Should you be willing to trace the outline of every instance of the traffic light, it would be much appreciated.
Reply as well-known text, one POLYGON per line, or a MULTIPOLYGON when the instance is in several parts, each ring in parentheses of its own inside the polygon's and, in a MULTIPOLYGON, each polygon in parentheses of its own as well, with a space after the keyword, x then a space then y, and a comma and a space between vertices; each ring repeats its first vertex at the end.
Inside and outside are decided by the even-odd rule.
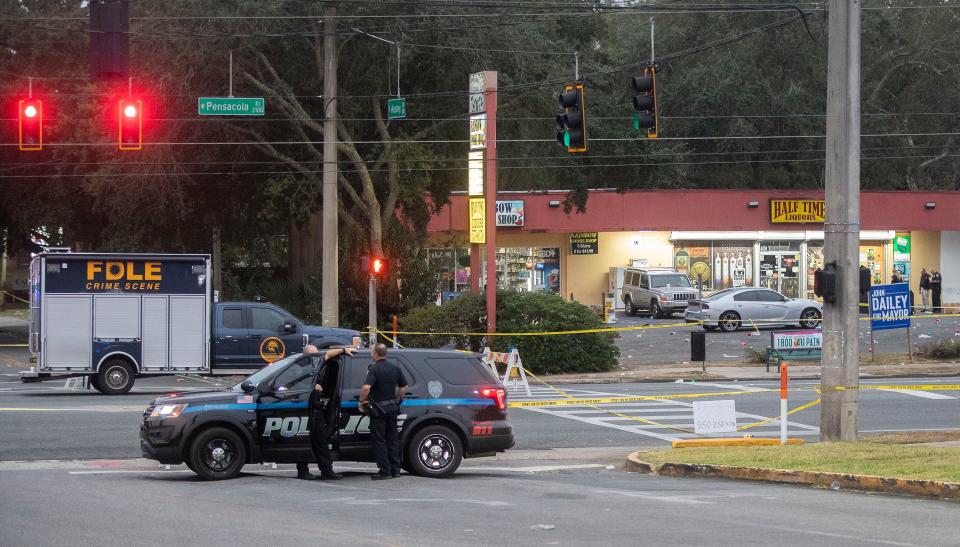
POLYGON ((633 103, 635 109, 634 128, 638 130, 645 130, 648 138, 656 139, 659 134, 659 120, 657 112, 656 85, 656 68, 652 66, 644 67, 642 75, 636 76, 631 79, 631 85, 634 92, 633 103))
POLYGON ((815 295, 822 298, 825 303, 834 303, 836 300, 836 293, 837 277, 836 264, 832 262, 826 264, 824 268, 815 270, 814 275, 814 291, 815 295))
POLYGON ((41 99, 24 99, 19 101, 19 149, 22 151, 38 151, 42 149, 42 140, 43 108, 41 99))
POLYGON ((587 152, 587 125, 584 94, 585 88, 583 83, 578 82, 564 86, 564 92, 559 95, 559 103, 565 112, 556 117, 557 135, 557 140, 560 145, 566 147, 568 152, 575 153, 587 152))
POLYGON ((388 272, 389 266, 389 261, 384 258, 372 258, 370 262, 370 274, 376 277, 381 278, 386 276, 388 272))
POLYGON ((118 138, 119 150, 142 150, 142 103, 140 100, 128 99, 121 99, 119 102, 119 133, 118 138))

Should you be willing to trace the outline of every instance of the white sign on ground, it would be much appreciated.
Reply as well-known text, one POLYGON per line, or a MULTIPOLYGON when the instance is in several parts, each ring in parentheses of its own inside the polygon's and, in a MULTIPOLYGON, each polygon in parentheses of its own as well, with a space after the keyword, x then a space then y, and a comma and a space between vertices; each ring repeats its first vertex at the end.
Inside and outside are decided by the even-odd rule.
POLYGON ((693 402, 694 430, 696 434, 737 432, 735 400, 720 400, 718 401, 697 401, 693 402))

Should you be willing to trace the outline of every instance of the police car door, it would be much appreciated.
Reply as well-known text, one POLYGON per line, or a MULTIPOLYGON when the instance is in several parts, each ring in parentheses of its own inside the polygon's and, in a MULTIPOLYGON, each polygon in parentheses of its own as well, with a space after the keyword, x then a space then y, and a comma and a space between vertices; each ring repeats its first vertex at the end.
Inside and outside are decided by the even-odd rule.
POLYGON ((258 407, 258 434, 262 449, 263 461, 281 462, 313 461, 309 435, 309 400, 318 367, 318 359, 301 358, 290 365, 274 378, 271 393, 260 395, 258 407))
MULTIPOLYGON (((358 404, 360 391, 367 374, 368 368, 372 361, 369 356, 357 356, 350 358, 343 357, 341 372, 341 409, 338 425, 338 447, 341 458, 346 459, 350 456, 362 459, 370 455, 370 446, 369 416, 360 414, 358 404)), ((407 391, 416 394, 419 383, 416 376, 411 373, 411 367, 401 359, 390 357, 386 359, 400 366, 408 382, 407 391)), ((401 429, 408 411, 402 406, 398 420, 398 425, 401 429)))

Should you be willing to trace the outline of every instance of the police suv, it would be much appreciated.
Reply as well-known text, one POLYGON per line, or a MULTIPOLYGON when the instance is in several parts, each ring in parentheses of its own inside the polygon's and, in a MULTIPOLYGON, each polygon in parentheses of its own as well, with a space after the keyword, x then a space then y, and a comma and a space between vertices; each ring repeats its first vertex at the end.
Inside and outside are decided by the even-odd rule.
MULTIPOLYGON (((210 480, 234 478, 246 463, 289 463, 314 461, 309 438, 308 403, 312 387, 319 382, 330 396, 324 406, 332 452, 336 460, 373 462, 368 417, 359 411, 358 396, 372 359, 358 353, 352 357, 343 355, 327 363, 298 354, 274 362, 226 391, 174 394, 156 399, 144 412, 140 433, 143 456, 167 464, 185 463, 200 477, 210 480)), ((446 350, 392 349, 387 358, 401 368, 408 382, 399 420, 401 457, 405 471, 423 476, 444 477, 453 473, 464 458, 496 455, 515 445, 511 426, 507 420, 505 390, 496 375, 484 365, 476 354, 446 350)))

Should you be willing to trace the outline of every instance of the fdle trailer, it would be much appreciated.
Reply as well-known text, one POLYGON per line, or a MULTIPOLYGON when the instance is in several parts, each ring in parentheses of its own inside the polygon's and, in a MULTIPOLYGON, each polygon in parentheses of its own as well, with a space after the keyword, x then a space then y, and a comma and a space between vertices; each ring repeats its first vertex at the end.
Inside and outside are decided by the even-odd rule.
POLYGON ((93 388, 112 395, 129 391, 136 377, 182 374, 219 375, 247 375, 284 356, 301 351, 307 340, 320 347, 352 344, 356 331, 307 325, 282 308, 263 302, 212 303, 210 255, 73 253, 45 251, 31 261, 30 320, 29 347, 36 365, 20 375, 24 383, 73 377, 88 377, 93 388))

